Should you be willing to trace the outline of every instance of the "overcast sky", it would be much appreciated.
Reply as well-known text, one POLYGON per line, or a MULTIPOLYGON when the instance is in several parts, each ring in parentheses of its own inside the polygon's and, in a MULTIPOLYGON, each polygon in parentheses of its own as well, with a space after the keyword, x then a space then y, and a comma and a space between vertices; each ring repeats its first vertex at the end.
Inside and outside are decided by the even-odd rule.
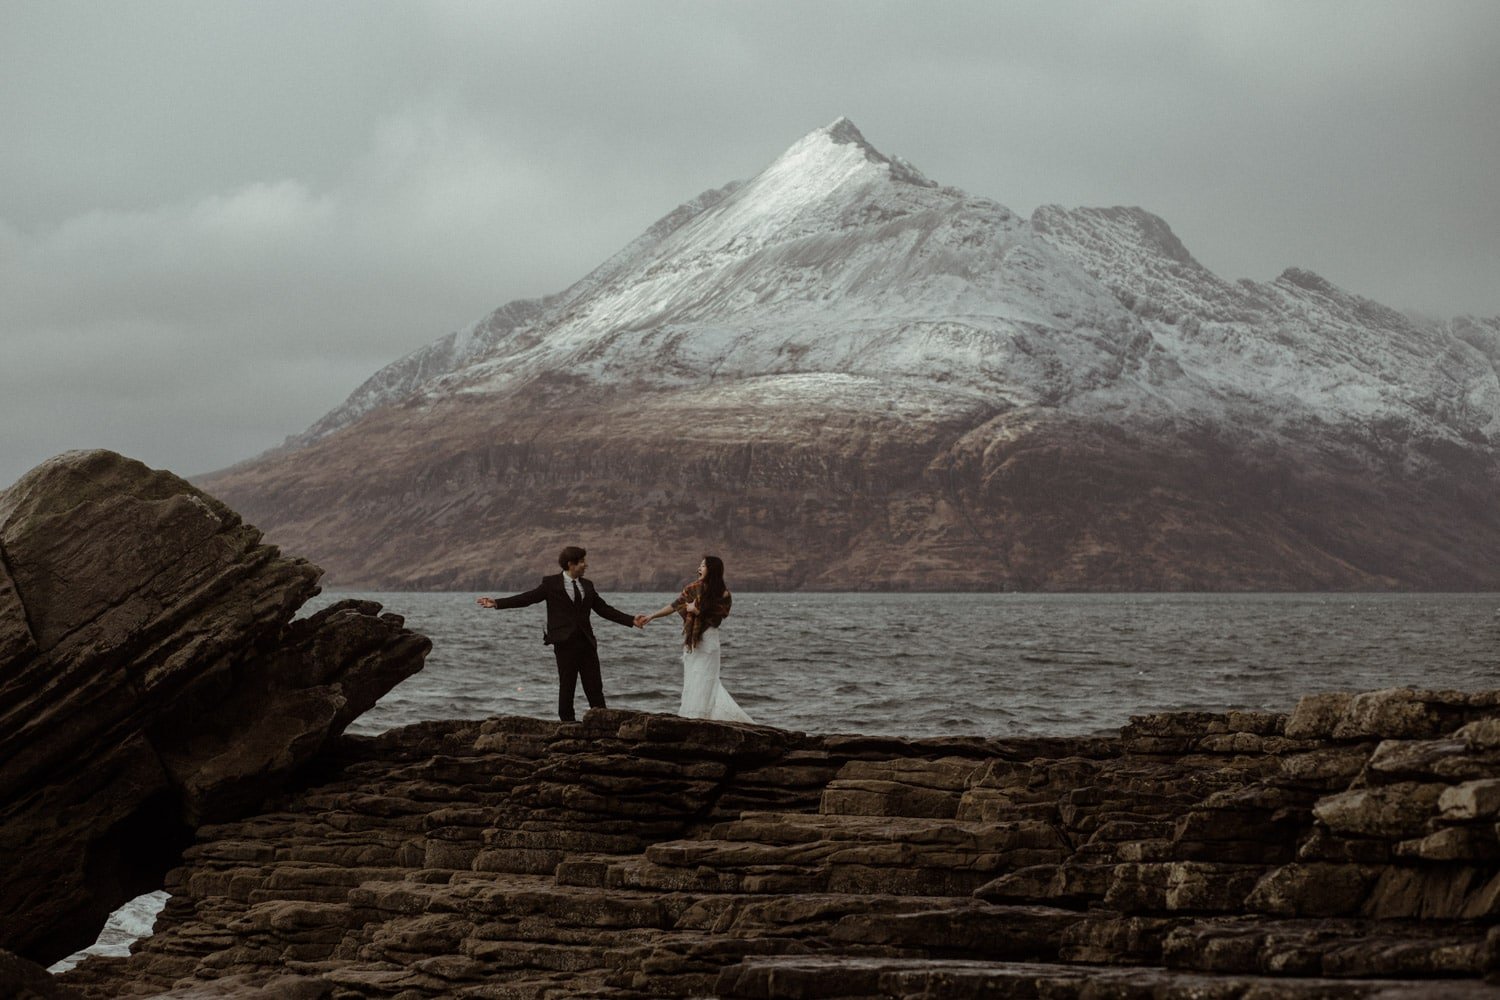
POLYGON ((1500 4, 1493 0, 1216 2, 847 0, 415 3, 0 0, 0 488, 43 459, 68 448, 108 447, 189 476, 246 459, 307 427, 380 367, 511 300, 560 291, 680 203, 706 189, 752 176, 805 133, 848 115, 879 150, 906 158, 930 177, 1029 214, 1037 205, 1139 205, 1164 217, 1199 261, 1226 278, 1270 279, 1294 264, 1389 305, 1445 316, 1500 313, 1500 4))

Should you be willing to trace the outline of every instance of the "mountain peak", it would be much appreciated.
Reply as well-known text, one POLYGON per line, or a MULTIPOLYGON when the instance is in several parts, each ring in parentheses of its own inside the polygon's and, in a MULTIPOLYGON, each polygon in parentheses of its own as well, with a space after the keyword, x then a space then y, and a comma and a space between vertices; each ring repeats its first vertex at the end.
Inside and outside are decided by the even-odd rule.
POLYGON ((892 180, 924 187, 937 188, 939 184, 928 179, 915 167, 900 157, 888 156, 877 149, 869 142, 851 119, 842 115, 833 122, 810 133, 788 150, 789 154, 803 149, 811 144, 830 144, 836 146, 854 146, 862 152, 866 161, 886 167, 892 180))
POLYGON ((919 175, 872 147, 852 121, 843 117, 803 135, 756 176, 689 201, 558 296, 515 305, 380 372, 298 446, 215 477, 212 488, 283 546, 304 546, 342 587, 493 591, 499 580, 521 581, 583 506, 602 512, 589 531, 613 537, 623 589, 662 590, 672 579, 658 544, 637 529, 653 517, 694 545, 720 531, 704 510, 734 514, 738 580, 766 588, 836 587, 854 575, 875 586, 929 589, 1495 589, 1500 583, 1500 396, 1497 327, 1420 325, 1294 268, 1272 284, 1228 284, 1197 263, 1164 220, 1140 208, 1037 208, 1029 225, 991 200, 910 182, 919 175), (588 454, 588 482, 556 472, 588 454), (412 546, 411 523, 436 526, 412 546), (580 391, 589 394, 588 414, 573 412, 580 391), (685 419, 693 460, 682 461, 685 419))
POLYGON ((842 116, 829 125, 817 131, 827 135, 834 143, 847 144, 855 144, 878 157, 885 159, 868 142, 858 128, 849 118, 842 116))

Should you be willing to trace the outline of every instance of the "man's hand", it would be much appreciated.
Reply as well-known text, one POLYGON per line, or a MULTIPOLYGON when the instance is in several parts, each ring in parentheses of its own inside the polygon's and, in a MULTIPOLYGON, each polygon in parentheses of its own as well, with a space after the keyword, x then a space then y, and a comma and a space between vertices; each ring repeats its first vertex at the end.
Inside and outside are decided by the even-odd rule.
POLYGON ((637 614, 634 618, 634 627, 643 630, 646 625, 652 620, 648 615, 642 614, 637 614))
POLYGON ((476 601, 477 605, 483 608, 492 609, 496 607, 495 599, 490 597, 479 597, 476 601))

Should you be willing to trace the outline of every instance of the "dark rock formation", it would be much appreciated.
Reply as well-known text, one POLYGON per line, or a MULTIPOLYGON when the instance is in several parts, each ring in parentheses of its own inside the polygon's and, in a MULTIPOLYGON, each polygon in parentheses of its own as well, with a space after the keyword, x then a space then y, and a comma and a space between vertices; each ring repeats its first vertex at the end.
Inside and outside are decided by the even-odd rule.
POLYGON ((4 950, 0 950, 0 996, 10 1000, 76 1000, 78 994, 60 984, 42 967, 4 950))
POLYGON ((273 979, 280 996, 426 998, 663 997, 1038 998, 1087 1000, 1461 998, 1497 995, 1484 979, 1500 970, 1500 695, 1397 690, 1305 698, 1293 713, 1179 713, 1137 718, 1116 738, 930 739, 819 736, 621 711, 596 711, 574 726, 519 718, 421 724, 373 738, 342 737, 318 760, 322 772, 272 812, 204 828, 166 882, 171 896, 153 934, 124 959, 91 959, 60 980, 85 996, 262 996, 273 979))
POLYGON ((343 602, 301 622, 290 619, 316 590, 320 569, 261 543, 261 534, 223 504, 176 477, 106 451, 66 453, 36 468, 0 496, 0 858, 0 945, 36 962, 52 962, 93 941, 109 912, 135 895, 157 888, 200 823, 240 816, 263 800, 390 687, 419 669, 430 643, 369 602, 343 602))

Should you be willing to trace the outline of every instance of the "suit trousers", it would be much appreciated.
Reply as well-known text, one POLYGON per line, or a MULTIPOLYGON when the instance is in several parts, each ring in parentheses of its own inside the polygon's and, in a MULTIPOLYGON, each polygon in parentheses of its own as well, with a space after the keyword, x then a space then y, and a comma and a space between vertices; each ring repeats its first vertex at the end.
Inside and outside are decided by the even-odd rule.
POLYGON ((574 702, 577 681, 581 679, 585 695, 591 708, 605 708, 606 704, 603 692, 599 661, 595 645, 586 635, 577 634, 562 643, 553 646, 557 664, 559 683, 559 718, 563 721, 575 721, 574 702))

